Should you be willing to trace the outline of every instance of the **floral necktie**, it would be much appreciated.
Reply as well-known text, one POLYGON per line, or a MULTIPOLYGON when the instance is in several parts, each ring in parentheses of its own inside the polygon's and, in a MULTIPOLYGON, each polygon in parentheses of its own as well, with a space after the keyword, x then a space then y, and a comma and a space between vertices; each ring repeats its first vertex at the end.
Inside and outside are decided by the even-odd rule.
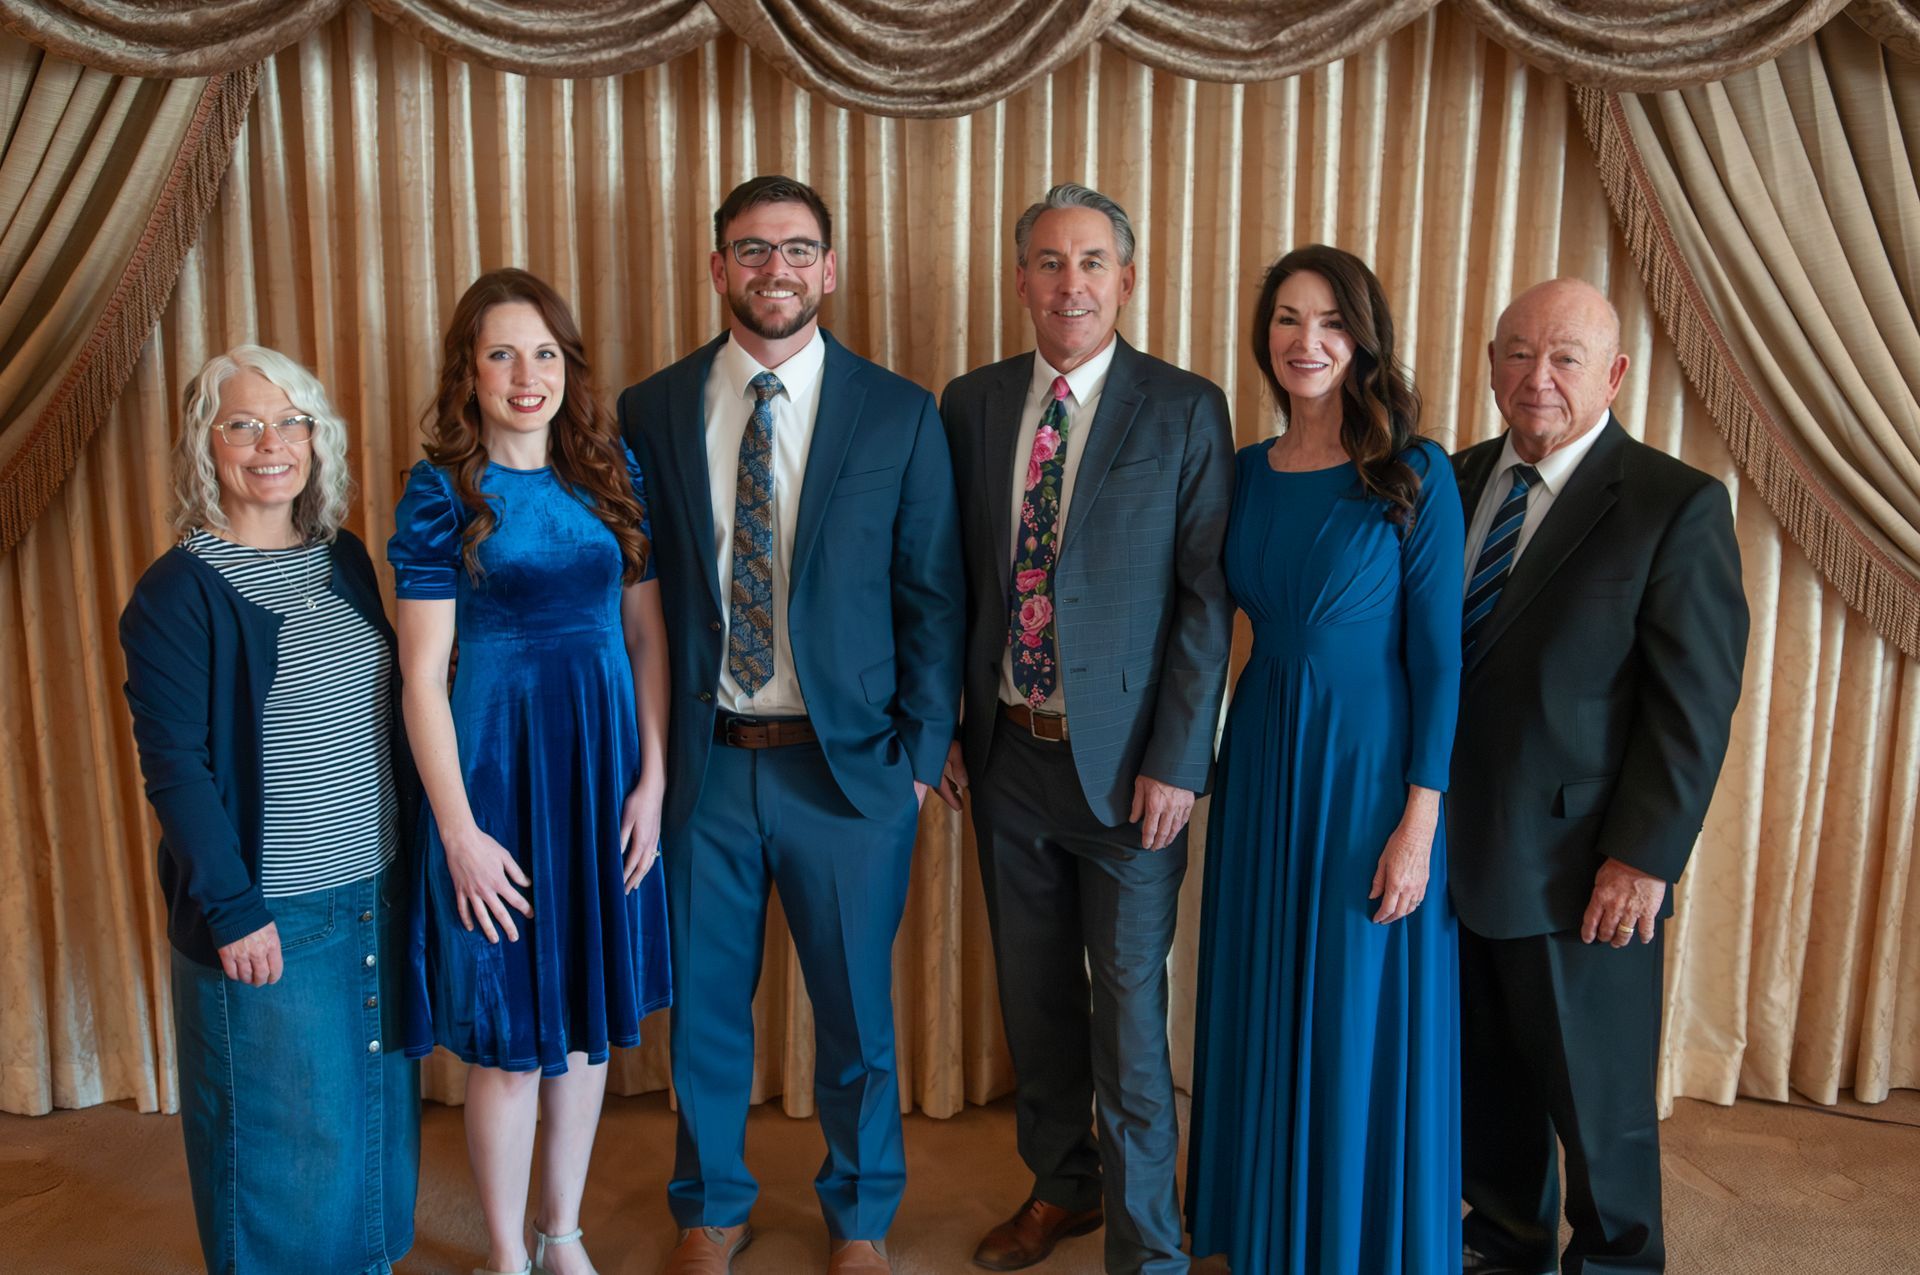
POLYGON ((1056 376, 1051 387, 1051 398, 1039 421, 1028 463, 1013 565, 1010 633, 1013 683, 1030 707, 1038 707, 1046 702, 1057 682, 1053 587, 1068 418, 1066 401, 1070 391, 1066 378, 1056 376))
POLYGON ((773 478, 771 469, 772 417, 771 400, 784 389, 773 372, 761 372, 748 383, 756 398, 739 450, 732 550, 732 577, 729 614, 728 671, 746 696, 757 694, 773 672, 772 511, 773 478))

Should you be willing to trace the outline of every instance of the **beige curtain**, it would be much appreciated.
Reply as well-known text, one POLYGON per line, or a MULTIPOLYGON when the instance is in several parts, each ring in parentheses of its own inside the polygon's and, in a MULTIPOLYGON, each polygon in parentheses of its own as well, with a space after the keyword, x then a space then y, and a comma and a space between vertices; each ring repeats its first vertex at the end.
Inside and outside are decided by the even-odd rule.
POLYGON ((172 286, 175 275, 217 188, 252 93, 252 69, 202 80, 161 81, 118 78, 8 40, 0 52, 0 267, 0 556, 17 542, 67 476, 95 426, 116 397, 172 286))
POLYGON ((1920 656, 1920 247, 1920 148, 1920 78, 1852 24, 1839 23, 1760 68, 1702 88, 1641 97, 1582 94, 1584 112, 1599 149, 1602 174, 1682 359, 1756 489, 1829 581, 1909 655, 1920 656))
MULTIPOLYGON (((1104 187, 1131 209, 1141 230, 1141 287, 1124 320, 1128 339, 1227 385, 1243 443, 1271 427, 1245 345, 1245 320, 1262 267, 1287 246, 1321 238, 1373 260, 1391 292, 1429 407, 1428 428, 1455 447, 1497 432, 1482 352, 1500 305, 1520 286, 1562 272, 1596 279, 1619 303, 1633 366, 1619 412, 1640 435, 1727 480, 1734 491, 1756 630, 1732 757, 1672 930, 1666 1091, 1727 1100, 1733 1093, 1917 1083, 1920 968, 1910 887, 1920 691, 1913 667, 1827 587, 1746 487, 1658 329, 1631 256, 1616 234, 1565 86, 1487 40, 1455 6, 1441 6, 1351 57, 1299 78, 1248 86, 1205 84, 1154 71, 1097 44, 1017 96, 955 121, 905 121, 852 114, 799 90, 730 37, 618 80, 530 80, 450 61, 352 7, 261 67, 258 95, 207 230, 129 384, 66 485, 0 571, 0 1109, 29 1112, 129 1097, 144 1109, 174 1107, 163 931, 112 623, 138 572, 164 548, 164 454, 179 386, 205 356, 239 340, 259 338, 312 364, 355 424, 356 528, 379 548, 429 393, 440 324, 479 269, 524 262, 573 297, 607 392, 661 366, 716 330, 720 315, 704 276, 710 210, 731 183, 755 171, 788 170, 817 184, 837 211, 843 285, 824 313, 843 340, 928 386, 1028 345, 1027 319, 1009 288, 1011 220, 1050 181, 1073 177, 1104 187)), ((923 818, 912 901, 895 960, 904 1099, 935 1115, 1004 1091, 1008 1081, 972 848, 959 822, 936 809, 923 818)), ((778 926, 761 994, 759 1088, 797 1115, 810 1110, 811 1019, 778 926)), ((1191 1031, 1197 855, 1175 962, 1174 1055, 1183 1080, 1191 1031)), ((665 1083, 659 1020, 647 1047, 618 1056, 614 1086, 628 1092, 665 1083)), ((430 1091, 457 1097, 460 1070, 443 1060, 429 1068, 430 1091)))
MULTIPOLYGON (((1581 95, 1603 177, 1691 379, 1700 388, 1751 485, 1831 587, 1864 613, 1901 653, 1858 649, 1782 606, 1781 623, 1804 627, 1812 669, 1844 668, 1847 676, 1829 691, 1820 677, 1768 686, 1766 738, 1742 742, 1738 764, 1774 775, 1748 817, 1758 823, 1695 887, 1693 923, 1753 936, 1741 958, 1699 950, 1711 982, 1733 973, 1738 994, 1716 1007, 1714 1028, 1675 1060, 1680 1091, 1786 1097, 1791 1087, 1825 1102, 1849 1082, 1869 1102, 1916 1081, 1920 1018, 1912 985, 1920 964, 1900 943, 1920 912, 1920 888, 1912 880, 1920 758, 1913 736, 1914 662, 1920 647, 1920 257, 1920 83, 1861 29, 1839 22, 1767 64, 1714 85, 1638 98, 1581 95), (1722 876, 1738 856, 1751 866, 1722 876)), ((1737 825, 1711 821, 1709 845, 1737 825)))

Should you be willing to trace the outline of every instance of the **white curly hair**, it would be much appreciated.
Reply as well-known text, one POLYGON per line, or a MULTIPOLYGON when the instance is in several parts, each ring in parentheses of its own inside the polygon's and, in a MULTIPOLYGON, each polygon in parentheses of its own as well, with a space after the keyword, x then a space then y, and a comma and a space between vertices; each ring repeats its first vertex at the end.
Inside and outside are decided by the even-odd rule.
POLYGON ((209 360, 186 387, 180 431, 173 448, 171 525, 182 537, 198 528, 226 530, 230 524, 220 505, 220 490, 211 448, 211 438, 225 382, 244 370, 251 370, 281 389, 297 410, 314 417, 308 481, 292 505, 294 526, 304 540, 332 541, 345 516, 353 484, 346 463, 347 426, 316 377, 300 364, 275 350, 244 343, 209 360))

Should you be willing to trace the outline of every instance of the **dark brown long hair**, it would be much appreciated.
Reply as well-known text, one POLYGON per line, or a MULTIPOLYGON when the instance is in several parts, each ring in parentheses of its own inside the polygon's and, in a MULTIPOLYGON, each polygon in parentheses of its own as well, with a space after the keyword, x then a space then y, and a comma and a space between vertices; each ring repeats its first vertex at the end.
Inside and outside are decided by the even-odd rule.
POLYGON ((596 394, 580 334, 568 306, 547 283, 525 270, 506 268, 485 273, 470 286, 455 308, 444 339, 438 392, 424 419, 427 459, 449 473, 457 496, 470 513, 463 536, 463 563, 476 583, 483 574, 477 548, 495 530, 496 516, 479 489, 488 460, 475 390, 478 339, 486 312, 502 303, 523 302, 534 306, 562 352, 565 370, 564 398, 553 419, 549 447, 553 472, 569 491, 586 494, 588 507, 617 539, 623 562, 623 582, 636 583, 643 575, 651 547, 640 529, 643 511, 630 483, 616 418, 596 394))
POLYGON ((1254 310, 1251 345, 1254 358, 1283 415, 1289 413, 1290 401, 1275 373, 1269 344, 1278 288, 1292 275, 1306 270, 1325 278, 1332 291, 1337 309, 1355 348, 1342 389, 1341 441, 1367 493, 1388 502, 1387 519, 1403 528, 1411 527, 1420 480, 1403 455, 1419 436, 1421 397, 1395 352, 1395 328, 1384 291, 1374 273, 1355 255, 1327 245, 1312 244, 1288 252, 1268 269, 1254 310))

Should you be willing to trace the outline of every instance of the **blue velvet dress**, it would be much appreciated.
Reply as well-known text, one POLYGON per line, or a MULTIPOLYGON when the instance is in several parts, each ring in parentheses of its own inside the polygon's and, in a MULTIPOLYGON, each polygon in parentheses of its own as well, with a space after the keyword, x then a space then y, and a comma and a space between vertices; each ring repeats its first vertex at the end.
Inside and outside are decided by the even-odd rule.
MULTIPOLYGON (((442 1044, 469 1063, 517 1071, 565 1072, 569 1051, 603 1062, 611 1045, 638 1045, 640 1018, 671 1000, 663 873, 657 863, 632 893, 624 891, 619 828, 623 801, 641 774, 635 690, 620 617, 622 559, 614 536, 549 469, 519 470, 490 464, 479 486, 497 513, 496 528, 478 549, 485 574, 476 585, 460 561, 465 511, 445 473, 422 460, 412 469, 388 549, 400 599, 455 599, 458 659, 450 698, 462 774, 477 825, 507 848, 530 878, 531 918, 515 917, 520 939, 495 943, 461 925, 436 823, 423 802, 411 921, 407 1052, 417 1057, 442 1044)), ((646 508, 641 475, 628 455, 634 491, 646 508)))
POLYGON ((1422 482, 1414 527, 1405 536, 1384 517, 1385 502, 1364 497, 1353 464, 1297 474, 1272 471, 1264 443, 1240 451, 1224 561, 1231 593, 1253 623, 1253 650, 1233 692, 1208 821, 1187 1207, 1195 1255, 1227 1252, 1234 1272, 1333 1275, 1458 1272, 1461 1263, 1458 999, 1455 918, 1448 898, 1444 821, 1434 840, 1426 899, 1406 920, 1376 926, 1368 893, 1381 853, 1404 810, 1409 784, 1445 790, 1458 700, 1464 535, 1460 498, 1444 451, 1423 441, 1405 455, 1422 482))

